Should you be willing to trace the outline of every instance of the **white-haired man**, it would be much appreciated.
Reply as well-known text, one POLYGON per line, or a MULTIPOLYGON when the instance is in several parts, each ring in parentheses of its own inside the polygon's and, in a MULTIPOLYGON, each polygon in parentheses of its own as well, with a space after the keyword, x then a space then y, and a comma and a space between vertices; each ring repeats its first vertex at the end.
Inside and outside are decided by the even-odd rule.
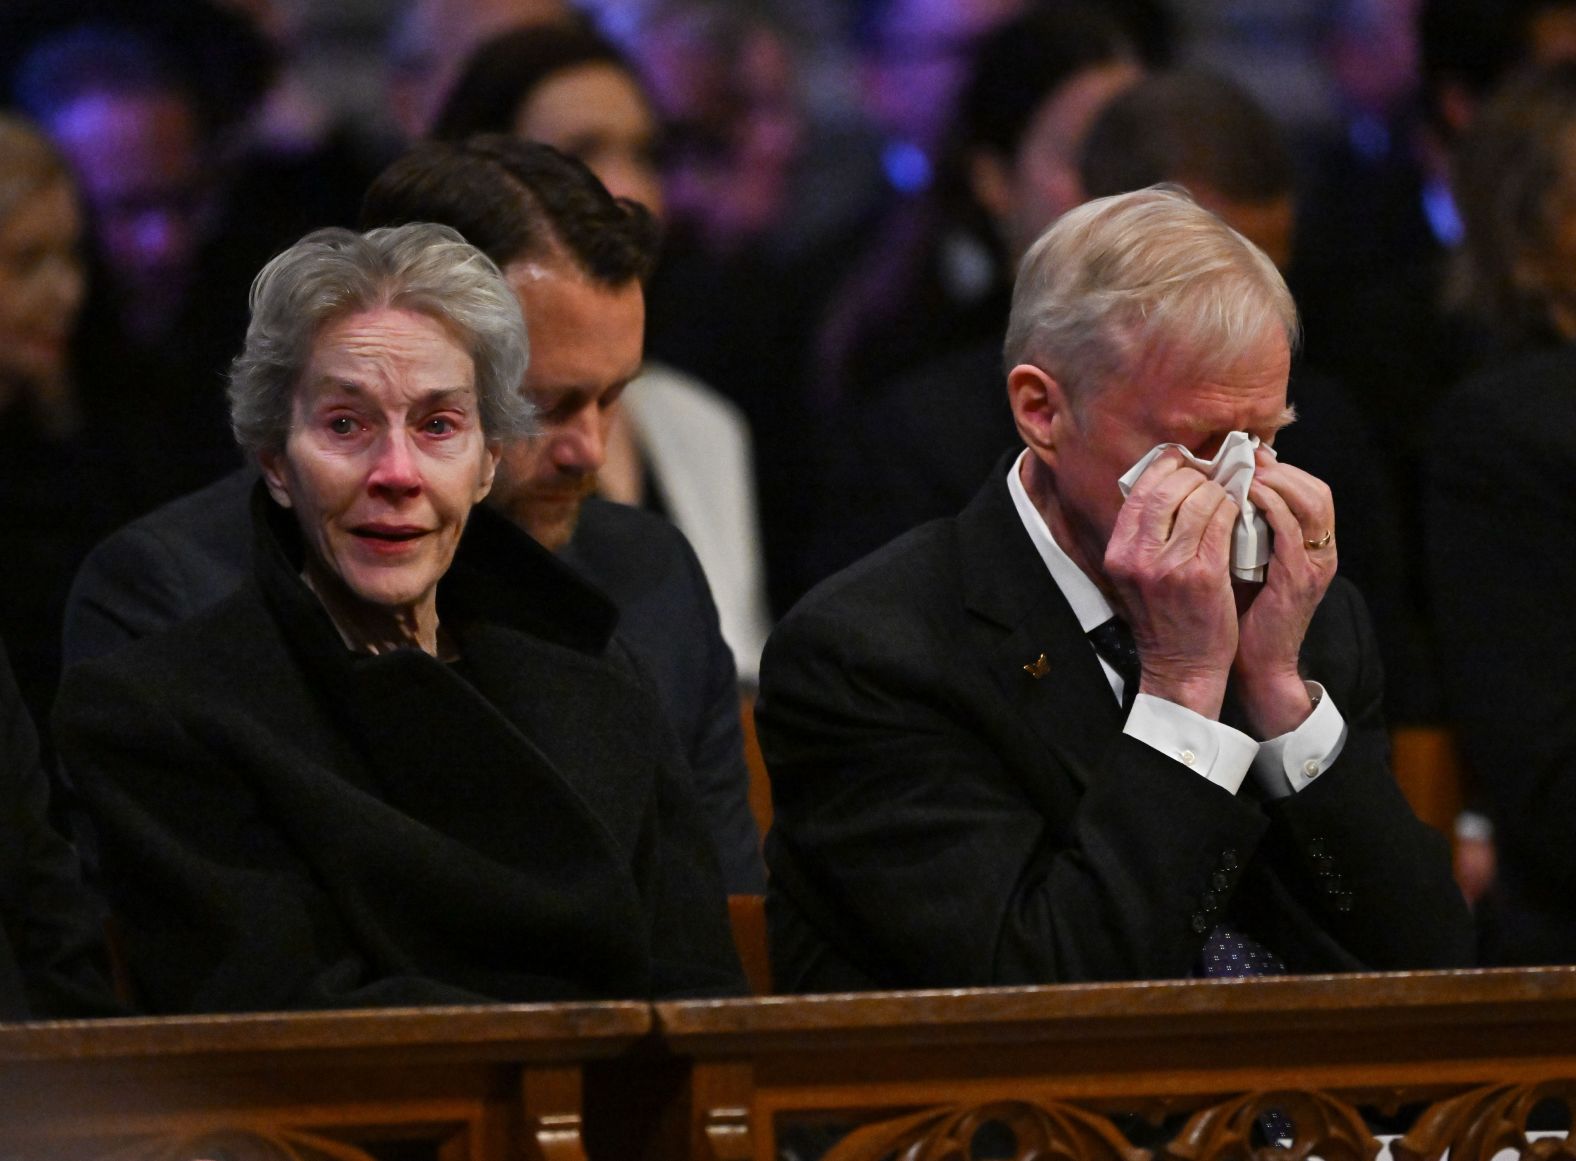
POLYGON ((774 965, 779 986, 799 991, 1456 966, 1470 959, 1471 930, 1442 839, 1417 822, 1388 774, 1376 652, 1359 596, 1335 576, 1335 518, 1326 486, 1274 456, 1268 445, 1292 417, 1284 394, 1297 314, 1282 280, 1266 256, 1179 192, 1154 189, 1093 202, 1066 215, 1031 248, 1018 277, 1007 341, 1007 392, 1023 444, 958 517, 923 526, 826 583, 789 614, 766 649, 760 731, 773 779, 776 822, 768 847, 774 965), (1266 530, 1272 546, 1253 581, 1245 559, 1266 530), (1264 518, 1259 537, 1233 535, 1250 506, 1264 518))

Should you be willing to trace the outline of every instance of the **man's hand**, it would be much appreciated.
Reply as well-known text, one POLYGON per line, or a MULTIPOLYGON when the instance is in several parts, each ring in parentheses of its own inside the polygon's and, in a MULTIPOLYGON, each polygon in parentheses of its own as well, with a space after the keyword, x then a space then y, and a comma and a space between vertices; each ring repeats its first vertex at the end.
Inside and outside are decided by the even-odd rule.
POLYGON ((1254 734, 1263 739, 1290 732, 1311 713, 1312 705, 1298 669, 1298 654, 1313 614, 1334 576, 1337 558, 1334 539, 1334 513, 1329 488, 1318 479, 1261 451, 1257 455, 1255 478, 1249 494, 1274 532, 1273 552, 1264 584, 1250 599, 1240 619, 1239 638, 1233 667, 1241 700, 1254 734))
POLYGON ((1167 450, 1150 465, 1135 484, 1118 515, 1104 558, 1104 571, 1114 587, 1117 602, 1134 635, 1142 666, 1140 691, 1177 703, 1210 719, 1218 719, 1231 664, 1238 651, 1238 624, 1228 567, 1231 528, 1240 510, 1224 489, 1187 464, 1175 450, 1167 450))

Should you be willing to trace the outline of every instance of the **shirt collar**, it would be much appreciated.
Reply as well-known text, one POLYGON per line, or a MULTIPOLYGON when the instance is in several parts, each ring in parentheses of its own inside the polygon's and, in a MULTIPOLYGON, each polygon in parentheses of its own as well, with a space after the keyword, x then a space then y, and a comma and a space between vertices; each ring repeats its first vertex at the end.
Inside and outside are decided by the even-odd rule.
POLYGON ((1007 476, 1007 486, 1020 520, 1057 586, 1072 608, 1082 630, 1087 633, 1115 616, 1113 609, 1095 584, 1056 542, 1042 516, 1027 494, 1021 479, 1021 468, 1029 452, 1026 448, 1012 463, 1007 476))

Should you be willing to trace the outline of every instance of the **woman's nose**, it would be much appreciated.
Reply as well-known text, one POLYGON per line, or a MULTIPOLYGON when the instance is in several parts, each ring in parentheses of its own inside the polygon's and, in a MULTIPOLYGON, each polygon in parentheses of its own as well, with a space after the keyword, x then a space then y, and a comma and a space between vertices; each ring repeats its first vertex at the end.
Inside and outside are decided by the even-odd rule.
POLYGON ((399 492, 410 492, 420 488, 422 480, 416 461, 410 435, 403 431, 394 431, 380 440, 368 481, 370 488, 399 492))

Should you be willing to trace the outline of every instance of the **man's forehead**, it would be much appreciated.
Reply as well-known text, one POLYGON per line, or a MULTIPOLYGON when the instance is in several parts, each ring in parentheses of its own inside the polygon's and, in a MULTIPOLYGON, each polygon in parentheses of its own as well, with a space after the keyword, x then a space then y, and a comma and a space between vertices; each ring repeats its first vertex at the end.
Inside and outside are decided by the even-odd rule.
MULTIPOLYGON (((1280 407, 1265 406, 1254 419, 1251 434, 1263 435, 1272 434, 1295 422, 1297 417, 1295 407, 1285 403, 1282 395, 1280 407)), ((1220 426, 1215 417, 1206 410, 1180 408, 1173 424, 1182 430, 1203 434, 1214 433, 1220 426)))

